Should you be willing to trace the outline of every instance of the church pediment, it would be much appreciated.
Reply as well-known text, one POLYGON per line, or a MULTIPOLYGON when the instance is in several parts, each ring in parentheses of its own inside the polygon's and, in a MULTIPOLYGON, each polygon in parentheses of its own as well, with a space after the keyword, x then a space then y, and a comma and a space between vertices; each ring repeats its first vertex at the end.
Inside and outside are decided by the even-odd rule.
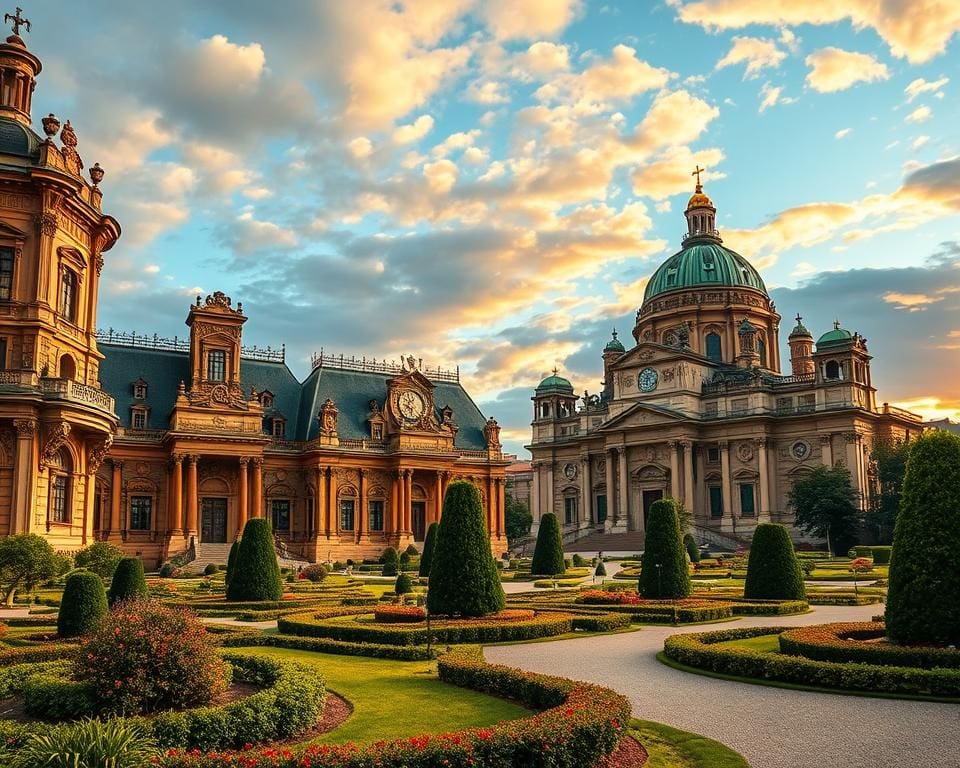
POLYGON ((611 419, 601 426, 597 431, 620 431, 633 428, 646 428, 660 426, 671 426, 683 422, 689 421, 689 417, 674 411, 641 403, 637 403, 611 419))
POLYGON ((698 365, 709 365, 713 362, 688 348, 666 346, 652 342, 642 342, 617 360, 611 367, 615 370, 640 367, 657 363, 675 362, 681 360, 685 360, 698 365))

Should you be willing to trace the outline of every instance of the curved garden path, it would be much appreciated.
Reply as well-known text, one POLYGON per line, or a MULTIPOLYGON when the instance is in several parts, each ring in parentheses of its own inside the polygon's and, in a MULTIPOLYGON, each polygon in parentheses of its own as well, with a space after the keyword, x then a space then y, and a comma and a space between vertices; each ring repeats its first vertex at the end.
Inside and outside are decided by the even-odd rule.
POLYGON ((842 607, 823 606, 806 615, 780 618, 752 617, 718 625, 682 628, 646 626, 638 632, 570 640, 485 648, 486 659, 538 672, 556 674, 606 685, 630 697, 635 716, 706 735, 742 752, 753 768, 932 768, 960 766, 960 705, 881 699, 798 691, 719 680, 675 670, 655 660, 667 635, 743 626, 816 624, 837 621, 868 620, 881 609, 877 606, 842 607))

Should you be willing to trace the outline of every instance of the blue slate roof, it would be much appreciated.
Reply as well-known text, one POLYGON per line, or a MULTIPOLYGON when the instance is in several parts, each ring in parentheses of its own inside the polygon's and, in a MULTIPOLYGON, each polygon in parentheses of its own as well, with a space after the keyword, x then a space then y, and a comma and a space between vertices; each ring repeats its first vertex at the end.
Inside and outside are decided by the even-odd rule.
MULTIPOLYGON (((376 400, 382 405, 386 397, 389 374, 324 367, 315 368, 302 384, 284 363, 241 359, 241 379, 246 393, 252 386, 259 392, 270 391, 274 397, 274 407, 265 414, 283 416, 287 421, 286 433, 290 439, 303 441, 317 438, 319 425, 317 415, 327 397, 335 402, 339 412, 338 435, 346 439, 369 438, 370 400, 376 400)), ((190 382, 189 356, 187 352, 128 347, 101 342, 98 347, 105 356, 100 368, 101 387, 114 397, 121 426, 130 427, 131 406, 142 403, 150 407, 149 428, 166 429, 175 402, 179 381, 190 382), (133 383, 141 378, 148 384, 147 399, 140 401, 133 398, 133 383)), ((458 449, 481 450, 485 448, 483 429, 486 419, 460 384, 451 382, 435 382, 434 398, 437 409, 449 406, 460 429, 455 440, 458 449)))

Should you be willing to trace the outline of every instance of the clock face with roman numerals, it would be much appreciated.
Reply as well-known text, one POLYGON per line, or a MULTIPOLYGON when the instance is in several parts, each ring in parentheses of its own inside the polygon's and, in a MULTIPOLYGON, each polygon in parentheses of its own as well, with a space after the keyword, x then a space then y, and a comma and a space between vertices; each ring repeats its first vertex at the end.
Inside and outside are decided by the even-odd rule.
POLYGON ((418 392, 411 390, 407 390, 399 394, 398 401, 398 408, 402 417, 408 421, 416 421, 422 417, 425 411, 425 402, 423 398, 418 392))
POLYGON ((658 379, 658 373, 652 368, 649 367, 642 370, 638 376, 638 388, 643 392, 651 392, 657 387, 658 379))

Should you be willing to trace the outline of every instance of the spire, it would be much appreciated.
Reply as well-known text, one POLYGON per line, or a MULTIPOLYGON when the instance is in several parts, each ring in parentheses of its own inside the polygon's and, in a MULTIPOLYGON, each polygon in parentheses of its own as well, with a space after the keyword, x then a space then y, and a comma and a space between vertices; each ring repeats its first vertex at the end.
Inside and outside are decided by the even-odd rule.
POLYGON ((688 225, 688 231, 683 240, 693 237, 710 238, 719 243, 720 239, 715 224, 716 209, 708 196, 703 193, 703 188, 700 175, 706 171, 697 164, 691 175, 696 177, 695 192, 689 200, 685 213, 688 225))
POLYGON ((29 127, 32 121, 30 112, 32 96, 36 83, 36 77, 42 69, 41 61, 27 50, 25 42, 19 35, 22 26, 28 32, 31 28, 30 20, 21 17, 22 9, 18 7, 15 14, 5 13, 4 22, 10 22, 14 33, 7 37, 5 42, 0 44, 0 117, 9 117, 29 127))

